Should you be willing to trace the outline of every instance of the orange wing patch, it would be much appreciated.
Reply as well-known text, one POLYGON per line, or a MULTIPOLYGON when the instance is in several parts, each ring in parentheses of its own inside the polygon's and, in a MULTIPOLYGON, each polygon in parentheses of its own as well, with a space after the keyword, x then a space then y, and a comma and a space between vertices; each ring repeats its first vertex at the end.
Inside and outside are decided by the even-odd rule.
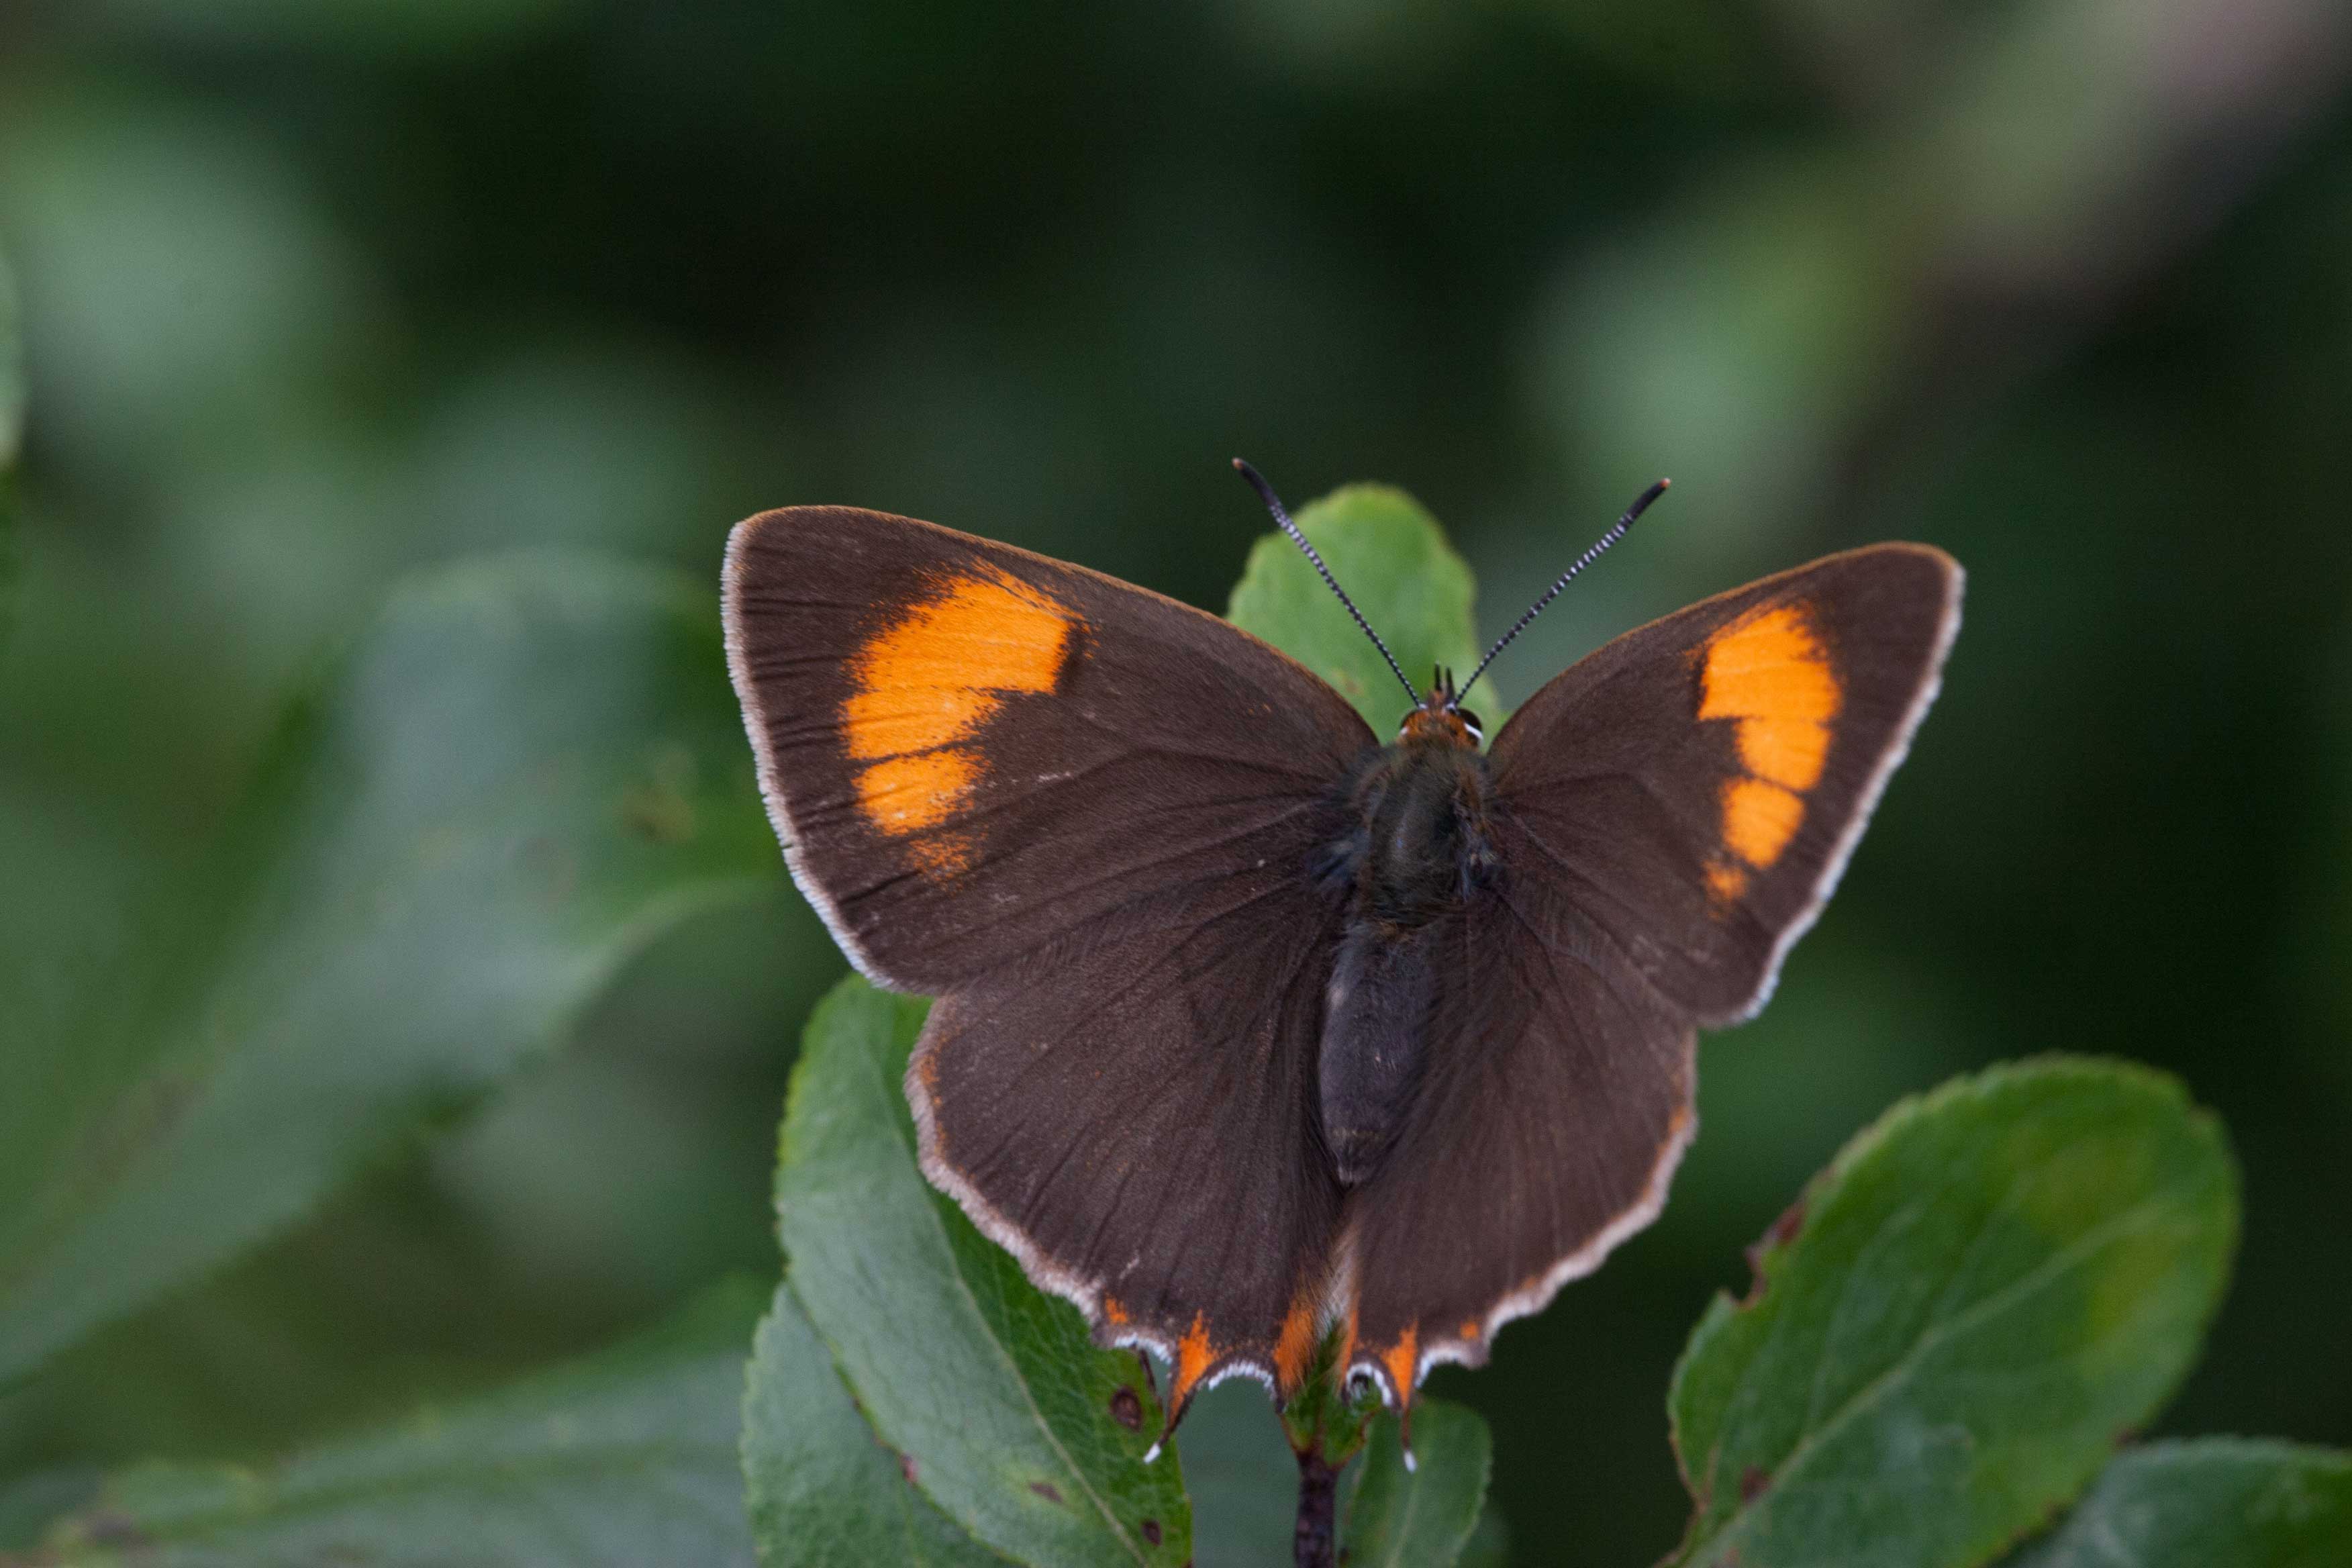
POLYGON ((1203 1315, 1196 1313, 1193 1322, 1178 1345, 1174 1382, 1169 1403, 1171 1430, 1206 1373, 1217 1352, 1206 1331, 1203 1315))
POLYGON ((1708 889, 1719 904, 1727 904, 1746 891, 1750 869, 1767 869, 1780 857, 1804 820, 1803 794, 1818 783, 1824 769, 1843 694, 1826 649, 1799 606, 1782 605, 1719 630, 1706 647, 1698 719, 1735 721, 1743 775, 1726 781, 1721 793, 1722 838, 1730 857, 1719 858, 1706 870, 1708 889))
POLYGON ((1727 783, 1722 793, 1723 835, 1727 845, 1741 859, 1757 868, 1768 867, 1776 861, 1802 821, 1805 807, 1798 794, 1758 778, 1736 778, 1727 783))
MULTIPOLYGON (((1070 650, 1076 620, 1051 596, 997 570, 983 567, 980 574, 954 578, 875 636, 850 663, 854 689, 841 714, 850 757, 866 764, 856 776, 857 807, 872 827, 896 838, 938 830, 961 810, 985 773, 985 757, 971 741, 1010 693, 1052 691, 1070 650)), ((972 848, 967 837, 947 833, 918 841, 916 859, 928 872, 945 874, 962 868, 972 848)))

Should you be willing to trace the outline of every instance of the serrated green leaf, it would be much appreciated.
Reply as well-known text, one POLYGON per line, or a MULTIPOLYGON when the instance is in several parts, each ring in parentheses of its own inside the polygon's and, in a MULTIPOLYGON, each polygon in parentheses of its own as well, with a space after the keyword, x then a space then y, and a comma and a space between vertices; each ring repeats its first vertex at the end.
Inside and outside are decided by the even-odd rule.
POLYGON ((755 1289, 733 1286, 715 1292, 654 1334, 489 1397, 322 1446, 266 1468, 149 1464, 115 1476, 96 1502, 55 1530, 38 1561, 54 1568, 308 1568, 316 1563, 367 1563, 387 1568, 574 1568, 583 1563, 745 1565, 754 1561, 735 1457, 745 1345, 760 1304, 755 1289))
POLYGON ((1366 1446, 1362 1466, 1349 1501, 1342 1534, 1348 1568, 1445 1568, 1457 1561, 1480 1519, 1491 1468, 1492 1440, 1484 1419, 1467 1407, 1425 1398, 1412 1412, 1414 1467, 1407 1469, 1394 1419, 1381 1417, 1366 1446))
POLYGON ((2272 1441, 2208 1438, 2134 1447, 2116 1458, 2059 1528, 2011 1560, 2008 1568, 2338 1568, 2352 1562, 2352 1454, 2272 1441))
POLYGON ((633 952, 688 912, 773 888, 776 865, 727 684, 711 595, 667 574, 570 557, 529 556, 448 570, 400 592, 288 738, 227 862, 246 891, 139 1009, 114 1009, 108 981, 85 1010, 12 1043, 12 1092, 0 1098, 0 1383, 282 1225, 425 1119, 468 1105, 554 1037, 633 952))
MULTIPOLYGON (((1344 487, 1304 508, 1295 520, 1418 689, 1425 689, 1435 665, 1444 664, 1465 680, 1479 658, 1471 612, 1475 590, 1470 569, 1446 541, 1437 523, 1411 496, 1391 487, 1365 484, 1344 487)), ((1228 605, 1228 620, 1291 655, 1348 698, 1383 742, 1394 736, 1401 716, 1412 705, 1391 669, 1289 539, 1278 532, 1258 539, 1228 605)), ((1483 682, 1472 705, 1494 734, 1503 717, 1503 701, 1483 682)))
POLYGON ((884 1446, 856 1407, 828 1352, 786 1284, 780 1284, 756 1335, 744 1393, 741 1456, 751 1531, 762 1568, 862 1568, 879 1563, 906 1563, 920 1568, 983 1568, 1004 1562, 946 1519, 912 1482, 902 1457, 884 1446))
POLYGON ((1943 1568, 1982 1563, 2079 1492, 2125 1434, 2150 1416, 2183 1375, 2219 1298, 2236 1232, 2236 1179, 2220 1129, 2169 1077, 2124 1064, 2054 1058, 1993 1069, 1898 1106, 1849 1145, 1757 1253, 1757 1286, 1745 1303, 1719 1297, 1703 1318, 1676 1369, 1669 1402, 1676 1447, 1696 1509, 1680 1563, 1773 1565, 1882 1563, 1943 1568))
POLYGON ((1030 1287, 1013 1258, 981 1236, 951 1201, 931 1191, 916 1168, 914 1131, 901 1085, 908 1057, 928 1006, 919 999, 886 995, 854 976, 836 988, 813 1015, 793 1076, 778 1176, 776 1205, 793 1290, 881 1439, 912 1461, 918 1483, 943 1511, 982 1542, 1019 1562, 1084 1568, 1114 1562, 1180 1564, 1192 1558, 1191 1522, 1176 1455, 1143 1464, 1160 1419, 1137 1354, 1097 1349, 1076 1309, 1030 1287))

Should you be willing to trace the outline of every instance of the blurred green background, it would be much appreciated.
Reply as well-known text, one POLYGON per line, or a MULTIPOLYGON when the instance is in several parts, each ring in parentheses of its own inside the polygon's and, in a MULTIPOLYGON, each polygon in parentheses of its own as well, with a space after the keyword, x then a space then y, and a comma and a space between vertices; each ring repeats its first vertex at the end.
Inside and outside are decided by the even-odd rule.
MULTIPOLYGON (((2207 1355, 2165 1426, 2352 1443, 2352 17, 2337 0, 1244 0, 1168 9, 1035 3, 746 7, 698 0, 22 0, 0 11, 0 239, 21 314, 27 412, 0 678, 0 1094, 30 1126, 68 1015, 207 920, 284 711, 413 571, 520 545, 579 546, 669 563, 712 584, 726 527, 764 506, 835 500, 912 514, 1046 551, 1219 609, 1264 516, 1224 462, 1246 454, 1297 503, 1359 478, 1402 484, 1445 521, 1481 575, 1483 626, 1496 632, 1654 476, 1675 493, 1497 666, 1514 700, 1588 647, 1678 604, 1835 548, 1891 536, 1940 543, 1970 571, 1966 621, 1939 703, 1843 887, 1761 1021, 1702 1047, 1702 1133, 1662 1222, 1499 1345, 1490 1369, 1435 1380, 1496 1424, 1496 1495, 1526 1562, 1648 1562, 1684 1520, 1662 1409, 1666 1373, 1691 1321, 1807 1176, 1888 1100, 1990 1060, 2053 1049, 2122 1053, 2175 1070, 2227 1121, 2247 1176, 2242 1268, 2207 1355)), ((136 1456, 256 1456, 604 1343, 732 1268, 773 1274, 768 1176, 792 1041, 840 960, 775 867, 757 895, 686 920, 633 958, 553 1053, 492 1097, 453 1089, 432 1134, 366 1150, 363 1178, 0 1394, 0 1469, 55 1489, 136 1456)), ((393 1018, 430 973, 386 977, 393 1018)))

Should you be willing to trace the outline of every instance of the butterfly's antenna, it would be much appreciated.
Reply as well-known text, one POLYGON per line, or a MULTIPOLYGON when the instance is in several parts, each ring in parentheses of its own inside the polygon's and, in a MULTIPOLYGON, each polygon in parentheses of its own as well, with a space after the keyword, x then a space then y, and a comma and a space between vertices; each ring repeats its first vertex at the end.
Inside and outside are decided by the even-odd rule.
POLYGON ((1512 641, 1565 589, 1569 583, 1619 541, 1651 504, 1670 487, 1671 480, 1663 478, 1646 489, 1603 535, 1578 558, 1490 648, 1457 694, 1466 693, 1497 655, 1512 641))
POLYGON ((1324 562, 1287 513, 1268 482, 1245 459, 1233 458, 1233 466, 1257 492, 1275 521, 1305 554, 1324 581, 1383 657, 1414 704, 1420 703, 1421 695, 1402 669, 1387 646, 1338 584, 1324 562))

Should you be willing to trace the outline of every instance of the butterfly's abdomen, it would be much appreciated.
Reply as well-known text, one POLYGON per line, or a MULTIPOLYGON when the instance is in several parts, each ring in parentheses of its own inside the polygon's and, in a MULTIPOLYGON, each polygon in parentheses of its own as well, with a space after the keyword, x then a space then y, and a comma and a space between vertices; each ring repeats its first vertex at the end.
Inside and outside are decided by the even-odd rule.
POLYGON ((1320 1104, 1325 1134, 1341 1181, 1353 1184, 1369 1175, 1394 1136, 1421 1081, 1436 991, 1438 920, 1477 896, 1494 869, 1486 823, 1490 790, 1485 761, 1474 751, 1454 746, 1402 745, 1369 756, 1348 791, 1349 837, 1333 847, 1333 879, 1344 881, 1349 913, 1327 996, 1318 1061, 1320 1104))

